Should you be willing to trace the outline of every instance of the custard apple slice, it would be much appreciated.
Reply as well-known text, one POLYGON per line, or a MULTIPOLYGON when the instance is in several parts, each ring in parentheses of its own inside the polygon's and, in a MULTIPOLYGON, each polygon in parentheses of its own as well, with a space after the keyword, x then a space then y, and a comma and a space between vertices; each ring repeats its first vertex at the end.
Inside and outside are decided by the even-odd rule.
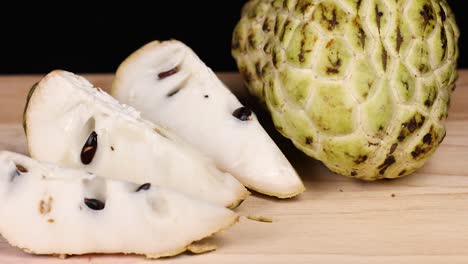
POLYGON ((177 40, 163 42, 155 41, 144 46, 124 61, 118 69, 113 86, 112 94, 123 103, 131 105, 142 112, 143 117, 169 128, 198 149, 215 160, 219 168, 232 174, 246 186, 258 192, 282 198, 288 198, 302 193, 306 189, 294 169, 260 124, 252 111, 241 104, 238 100, 207 66, 199 58, 190 48, 177 40))
POLYGON ((129 181, 141 184, 148 182, 153 184, 172 188, 218 204, 230 207, 236 206, 248 195, 248 191, 234 177, 217 169, 213 161, 204 156, 164 128, 142 119, 137 111, 130 107, 124 106, 99 88, 95 88, 84 78, 65 71, 52 71, 31 90, 24 118, 28 143, 31 156, 36 159, 74 168, 81 168, 100 176, 129 181))
POLYGON ((152 258, 175 255, 184 251, 193 242, 225 229, 237 222, 238 216, 228 209, 190 197, 174 191, 154 186, 149 183, 141 185, 124 181, 110 180, 87 173, 85 171, 59 167, 48 163, 42 163, 20 154, 2 151, 0 157, 0 233, 11 245, 16 246, 29 253, 42 254, 74 255, 93 253, 113 253, 140 254, 152 258))
POLYGON ((305 153, 321 161, 332 170, 340 174, 366 180, 401 177, 411 173, 423 165, 434 152, 445 136, 444 122, 446 118, 451 94, 455 87, 459 32, 453 14, 445 0, 308 0, 251 0, 244 5, 241 18, 233 33, 232 54, 250 92, 266 104, 279 131, 305 153))

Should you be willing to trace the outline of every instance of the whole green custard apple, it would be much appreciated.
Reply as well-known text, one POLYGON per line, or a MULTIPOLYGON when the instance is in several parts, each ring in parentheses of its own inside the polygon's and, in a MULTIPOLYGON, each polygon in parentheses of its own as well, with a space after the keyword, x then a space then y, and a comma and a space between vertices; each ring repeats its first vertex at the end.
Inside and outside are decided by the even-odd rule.
POLYGON ((310 156, 322 161, 326 166, 336 173, 365 180, 402 177, 411 173, 423 165, 434 152, 446 135, 444 124, 457 77, 458 39, 460 34, 453 14, 445 0, 251 0, 244 5, 241 19, 233 32, 232 53, 251 93, 265 103, 271 114, 276 127, 283 135, 291 139, 295 146, 310 156))

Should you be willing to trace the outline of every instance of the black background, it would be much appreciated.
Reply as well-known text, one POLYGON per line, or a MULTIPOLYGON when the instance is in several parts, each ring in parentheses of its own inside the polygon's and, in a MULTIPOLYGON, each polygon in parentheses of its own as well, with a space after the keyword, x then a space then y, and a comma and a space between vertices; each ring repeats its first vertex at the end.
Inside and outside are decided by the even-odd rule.
MULTIPOLYGON (((178 39, 189 45, 214 71, 236 71, 235 63, 230 54, 231 34, 240 16, 240 11, 245 0, 223 0, 219 1, 154 1, 146 5, 128 0, 122 4, 112 3, 105 7, 99 7, 81 2, 65 3, 61 5, 35 7, 26 2, 14 7, 4 7, 0 12, 0 74, 21 73, 45 73, 58 68, 80 73, 87 72, 114 72, 122 60, 139 47, 152 40, 178 39)), ((468 28, 468 0, 447 0, 455 13, 461 31, 459 67, 468 69, 468 51, 462 48, 468 45, 468 38, 463 31, 468 28)))

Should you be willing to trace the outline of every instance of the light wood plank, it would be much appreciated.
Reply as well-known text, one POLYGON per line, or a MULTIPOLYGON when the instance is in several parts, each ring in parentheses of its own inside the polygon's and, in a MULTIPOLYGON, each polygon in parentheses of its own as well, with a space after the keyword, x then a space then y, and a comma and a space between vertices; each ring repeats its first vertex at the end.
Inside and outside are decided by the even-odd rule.
MULTIPOLYGON (((219 246, 218 250, 207 254, 194 256, 189 254, 163 260, 162 263, 241 263, 245 261, 252 263, 374 263, 468 263, 468 255, 468 71, 461 71, 457 89, 453 96, 449 119, 447 123, 448 133, 446 139, 428 163, 416 173, 406 178, 391 181, 365 182, 350 179, 333 174, 317 161, 311 159, 301 153, 273 129, 268 115, 257 106, 253 105, 262 123, 286 154, 305 181, 307 192, 298 198, 284 201, 253 194, 237 211, 245 216, 251 214, 273 217, 274 223, 263 223, 242 219, 240 224, 210 240, 219 246)), ((0 148, 27 153, 26 143, 21 125, 21 118, 27 92, 30 86, 40 79, 40 75, 22 76, 0 76, 0 148)), ((65 263, 53 257, 28 255, 0 240, 0 262, 9 264, 26 263, 65 263)), ((143 258, 132 256, 116 256, 91 255, 70 258, 66 263, 148 263, 143 258)), ((252 104, 253 100, 249 98, 238 75, 234 73, 222 73, 221 77, 245 103, 252 104)), ((112 75, 85 75, 95 84, 105 89, 109 88, 112 75)))

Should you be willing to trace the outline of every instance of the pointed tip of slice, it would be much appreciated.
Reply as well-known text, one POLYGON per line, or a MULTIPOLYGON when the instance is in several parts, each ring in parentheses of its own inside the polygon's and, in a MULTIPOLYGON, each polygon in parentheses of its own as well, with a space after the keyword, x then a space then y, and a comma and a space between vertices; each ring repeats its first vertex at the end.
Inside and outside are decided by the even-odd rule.
POLYGON ((301 183, 296 186, 292 188, 277 190, 276 191, 272 189, 262 189, 255 187, 247 187, 250 189, 261 194, 270 196, 275 197, 281 199, 286 199, 295 197, 305 192, 306 190, 305 186, 301 183))
MULTIPOLYGON (((146 254, 145 257, 149 259, 153 259, 176 256, 183 253, 187 251, 193 252, 191 249, 192 245, 201 240, 204 239, 208 238, 221 233, 230 228, 239 222, 240 218, 240 215, 236 214, 237 213, 231 211, 231 216, 229 220, 222 226, 216 231, 199 239, 195 240, 192 241, 185 246, 178 249, 163 253, 157 254, 146 254)), ((213 249, 214 250, 209 250, 211 251, 215 250, 213 249)))

